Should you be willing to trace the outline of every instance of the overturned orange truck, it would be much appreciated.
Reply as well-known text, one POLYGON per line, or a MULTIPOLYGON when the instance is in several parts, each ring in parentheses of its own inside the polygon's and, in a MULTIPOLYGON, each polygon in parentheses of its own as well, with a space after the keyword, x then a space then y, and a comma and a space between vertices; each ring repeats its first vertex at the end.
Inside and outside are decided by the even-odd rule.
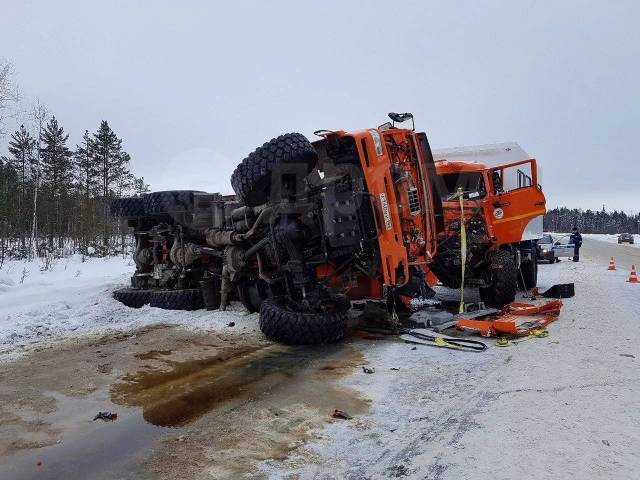
POLYGON ((113 214, 127 219, 136 239, 135 264, 131 286, 114 292, 114 297, 133 308, 147 304, 166 309, 224 308, 236 298, 250 311, 260 311, 260 328, 268 337, 289 344, 328 343, 343 337, 352 300, 369 298, 386 299, 390 309, 406 307, 412 309, 434 293, 431 288, 438 280, 447 286, 477 285, 486 304, 499 307, 513 300, 519 279, 528 288, 536 282, 535 239, 544 209, 544 197, 539 186, 535 160, 524 158, 498 166, 433 156, 426 134, 415 132, 412 114, 390 113, 391 121, 381 126, 352 132, 321 130, 315 132, 320 138, 312 143, 300 133, 284 134, 265 143, 242 160, 230 178, 236 197, 193 191, 152 192, 141 197, 118 199, 111 205, 113 214))

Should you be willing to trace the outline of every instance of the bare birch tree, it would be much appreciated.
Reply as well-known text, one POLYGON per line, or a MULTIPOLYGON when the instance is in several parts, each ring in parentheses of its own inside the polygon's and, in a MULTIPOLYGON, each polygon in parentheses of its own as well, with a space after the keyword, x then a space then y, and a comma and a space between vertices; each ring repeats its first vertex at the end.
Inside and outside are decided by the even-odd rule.
POLYGON ((13 77, 13 69, 10 63, 0 58, 0 137, 3 137, 6 133, 4 127, 6 119, 11 115, 12 109, 20 99, 18 88, 14 82, 13 77))
POLYGON ((40 164, 41 160, 41 144, 40 139, 48 118, 48 112, 46 106, 41 103, 38 98, 31 111, 31 117, 37 131, 37 135, 36 151, 34 157, 32 169, 34 181, 33 208, 30 243, 30 259, 37 257, 37 236, 38 228, 37 221, 38 195, 41 172, 40 164))

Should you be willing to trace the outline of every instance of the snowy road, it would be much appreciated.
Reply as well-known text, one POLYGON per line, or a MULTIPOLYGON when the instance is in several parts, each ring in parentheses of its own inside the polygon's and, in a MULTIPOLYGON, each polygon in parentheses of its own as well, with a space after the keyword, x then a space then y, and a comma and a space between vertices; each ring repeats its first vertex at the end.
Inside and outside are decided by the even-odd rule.
MULTIPOLYGON (((629 271, 607 272, 607 263, 611 255, 628 264, 640 254, 628 248, 589 239, 585 241, 580 263, 564 261, 557 264, 540 266, 540 286, 544 288, 556 283, 576 282, 576 298, 566 300, 560 319, 550 327, 551 337, 531 340, 503 349, 493 348, 484 354, 464 354, 427 348, 414 351, 402 344, 382 344, 363 347, 366 359, 382 373, 375 376, 359 375, 346 382, 373 399, 372 427, 364 432, 344 424, 331 426, 325 442, 308 448, 310 452, 320 454, 322 460, 290 471, 301 472, 303 478, 386 478, 393 477, 447 479, 587 478, 592 479, 636 479, 640 461, 640 377, 636 362, 640 356, 640 286, 625 283, 629 271), (389 371, 390 367, 399 367, 401 371, 389 371)), ((280 465, 270 472, 275 476, 280 465)))
MULTIPOLYGON (((11 441, 0 441, 0 478, 30 478, 38 459, 65 478, 148 478, 228 478, 379 479, 394 478, 427 479, 632 479, 640 467, 640 372, 636 366, 640 358, 640 285, 626 283, 631 263, 640 264, 640 249, 586 238, 579 263, 568 261, 540 266, 540 290, 557 283, 576 282, 576 298, 566 300, 560 319, 549 327, 550 336, 480 353, 457 352, 405 344, 399 341, 354 339, 325 353, 311 352, 313 359, 265 344, 255 329, 255 316, 205 312, 189 314, 201 333, 168 328, 127 332, 127 328, 171 321, 172 317, 150 307, 130 314, 113 302, 101 306, 97 330, 118 328, 125 334, 101 339, 79 337, 56 348, 31 353, 0 366, 0 434, 11 441), (257 396, 216 408, 207 400, 212 394, 210 382, 227 358, 250 384, 237 389, 229 369, 221 377, 234 392, 253 392, 257 396), (117 409, 121 417, 114 425, 90 423, 66 416, 65 398, 73 398, 90 409, 117 409), (142 375, 135 385, 158 385, 129 397, 113 395, 127 372, 142 375), (173 428, 149 427, 141 418, 155 425, 167 425, 168 419, 204 401, 205 405, 192 419, 173 428), (120 440, 130 446, 126 454, 105 471, 105 458, 120 440), (355 418, 336 421, 328 417, 334 407, 349 411, 355 418), (159 368, 169 368, 169 381, 144 377, 159 368), (96 446, 93 450, 77 436, 86 431, 96 446), (609 257, 614 256, 619 270, 607 272, 609 257), (226 327, 227 320, 235 319, 245 331, 226 327), (376 369, 372 375, 362 372, 362 363, 376 369)), ((92 315, 91 308, 109 283, 96 282, 96 289, 86 304, 79 300, 63 310, 69 323, 88 331, 91 318, 80 321, 74 318, 76 311, 92 315)), ((30 309, 10 313, 26 325, 36 312, 30 309)), ((125 270, 114 273, 112 282, 126 279, 125 270)), ((29 337, 37 346, 42 337, 29 337)), ((31 331, 22 325, 20 335, 31 331)), ((63 294, 72 299, 72 289, 63 294)))
POLYGON ((632 245, 626 244, 617 244, 595 239, 585 238, 581 252, 581 256, 591 259, 600 263, 604 262, 608 263, 611 257, 613 256, 619 269, 629 270, 633 263, 640 268, 640 243, 632 245))

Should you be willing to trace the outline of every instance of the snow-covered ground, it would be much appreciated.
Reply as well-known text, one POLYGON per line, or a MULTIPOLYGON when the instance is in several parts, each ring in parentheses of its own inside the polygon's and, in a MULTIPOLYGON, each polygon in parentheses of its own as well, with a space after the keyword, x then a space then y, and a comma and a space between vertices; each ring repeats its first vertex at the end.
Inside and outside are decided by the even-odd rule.
POLYGON ((373 400, 370 415, 355 422, 334 423, 322 431, 322 439, 299 450, 283 462, 266 461, 264 468, 270 478, 357 478, 498 479, 636 479, 640 463, 640 376, 636 367, 640 354, 640 285, 627 283, 628 270, 607 271, 607 258, 618 254, 620 247, 586 239, 580 263, 565 261, 551 265, 540 265, 540 290, 557 283, 575 282, 576 297, 565 300, 560 319, 549 327, 550 337, 527 340, 507 348, 494 348, 479 354, 418 347, 392 342, 368 343, 362 347, 369 364, 377 370, 374 376, 358 373, 343 382, 373 400))
MULTIPOLYGON (((294 450, 287 458, 262 462, 261 468, 268 478, 359 479, 413 478, 418 479, 539 479, 558 478, 635 479, 640 466, 640 375, 636 366, 640 355, 640 285, 627 283, 628 266, 640 259, 640 250, 586 237, 579 264, 569 261, 540 266, 539 286, 542 290, 556 283, 575 282, 577 296, 565 300, 560 319, 549 327, 550 337, 524 340, 507 348, 496 348, 489 339, 490 348, 483 353, 459 352, 407 344, 389 339, 377 341, 354 339, 351 345, 362 352, 375 373, 367 374, 358 369, 340 382, 371 400, 369 412, 348 421, 337 421, 317 431, 319 437, 294 450), (618 271, 606 271, 611 255, 618 261, 618 271)), ((158 323, 171 323, 223 332, 230 320, 236 322, 234 329, 256 330, 257 315, 246 315, 239 307, 233 312, 171 312, 147 307, 137 310, 128 309, 111 298, 111 290, 127 283, 133 266, 121 259, 79 261, 74 258, 57 263, 51 272, 40 272, 37 264, 10 263, 0 271, 0 350, 5 360, 30 347, 68 336, 123 330, 158 323), (29 272, 22 281, 25 267, 29 272)))
POLYGON ((141 326, 163 323, 183 325, 192 328, 224 330, 231 321, 236 323, 234 329, 256 330, 257 326, 256 316, 247 314, 240 305, 232 305, 228 312, 208 312, 204 310, 192 312, 181 312, 178 316, 174 312, 146 306, 140 309, 130 309, 111 298, 111 292, 120 286, 127 286, 131 273, 135 267, 130 259, 117 258, 86 258, 84 263, 80 255, 57 261, 48 271, 42 271, 42 264, 38 262, 10 261, 5 263, 0 271, 0 361, 7 360, 26 350, 43 342, 81 335, 129 330, 141 326))

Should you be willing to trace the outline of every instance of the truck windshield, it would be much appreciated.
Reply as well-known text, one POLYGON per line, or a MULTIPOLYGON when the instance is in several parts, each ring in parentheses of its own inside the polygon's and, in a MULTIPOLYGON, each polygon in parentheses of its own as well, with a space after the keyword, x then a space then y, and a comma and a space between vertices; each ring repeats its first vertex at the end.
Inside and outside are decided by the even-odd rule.
POLYGON ((482 173, 478 172, 473 172, 469 173, 454 173, 441 175, 443 187, 446 190, 440 193, 443 201, 451 200, 451 197, 456 194, 459 188, 463 189, 464 199, 476 199, 483 198, 486 194, 486 190, 482 173))

